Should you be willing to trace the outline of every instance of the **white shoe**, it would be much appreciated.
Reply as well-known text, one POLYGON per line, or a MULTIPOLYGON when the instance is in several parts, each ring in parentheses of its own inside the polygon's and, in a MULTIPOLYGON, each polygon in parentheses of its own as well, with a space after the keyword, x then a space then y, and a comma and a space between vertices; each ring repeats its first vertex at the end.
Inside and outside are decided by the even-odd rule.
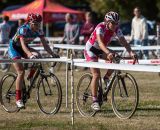
POLYGON ((24 104, 23 104, 22 100, 18 100, 17 102, 16 100, 16 104, 18 108, 24 108, 24 104))
POLYGON ((94 102, 93 104, 92 102, 91 108, 96 111, 100 111, 100 106, 98 102, 94 102))

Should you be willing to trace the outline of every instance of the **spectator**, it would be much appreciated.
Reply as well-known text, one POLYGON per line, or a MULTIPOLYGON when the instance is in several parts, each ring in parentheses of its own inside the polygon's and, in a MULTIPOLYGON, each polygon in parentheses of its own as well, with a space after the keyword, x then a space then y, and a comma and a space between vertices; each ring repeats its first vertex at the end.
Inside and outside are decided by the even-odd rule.
MULTIPOLYGON (((8 22, 9 21, 9 17, 7 16, 3 16, 3 21, 0 25, 0 46, 8 45, 9 43, 9 37, 11 29, 11 27, 8 22)), ((7 64, 1 64, 2 71, 3 70, 5 70, 7 68, 7 64)), ((5 53, 1 52, 0 53, 0 59, 2 59, 3 58, 3 54, 5 53)))
POLYGON ((65 17, 66 22, 64 30, 64 34, 63 38, 61 42, 65 42, 64 41, 66 38, 66 43, 69 44, 75 44, 73 45, 78 44, 79 44, 79 41, 80 29, 79 25, 77 23, 73 22, 73 16, 74 15, 67 13, 65 17))
MULTIPOLYGON (((141 11, 139 7, 135 7, 134 10, 134 12, 133 12, 135 16, 134 17, 132 20, 131 31, 131 39, 136 47, 138 45, 143 46, 147 46, 148 44, 148 28, 147 24, 146 19, 145 17, 141 15, 141 11)), ((148 51, 146 50, 142 51, 144 52, 139 51, 138 56, 139 54, 139 58, 142 58, 142 54, 143 52, 144 59, 148 59, 149 55, 148 56, 148 51)))
MULTIPOLYGON (((65 42, 64 41, 66 38, 66 43, 69 44, 70 44, 74 45, 79 44, 80 27, 79 24, 73 21, 73 15, 69 13, 68 12, 65 16, 66 23, 65 26, 64 31, 64 35, 61 42, 65 42)), ((72 53, 75 58, 77 55, 77 51, 76 53, 73 49, 72 52, 72 53)), ((70 67, 69 68, 70 70, 70 67)))
MULTIPOLYGON (((68 12, 65 16, 66 23, 65 26, 64 31, 64 35, 61 42, 62 44, 66 38, 66 43, 69 44, 70 44, 74 45, 79 44, 80 27, 79 24, 73 21, 74 19, 73 20, 73 15, 69 13, 68 12)), ((75 58, 77 54, 78 53, 73 50, 72 51, 72 52, 72 53, 75 58)))
MULTIPOLYGON (((156 29, 157 41, 157 45, 160 46, 160 20, 157 21, 156 29)), ((160 58, 160 50, 157 50, 157 57, 155 58, 160 58)))
MULTIPOLYGON (((74 19, 73 20, 73 15, 69 13, 68 12, 65 16, 66 23, 65 26, 64 31, 64 35, 60 43, 64 43, 65 39, 67 44, 71 44, 74 45, 79 44, 79 42, 80 28, 79 24, 73 21, 74 19)), ((76 53, 73 49, 72 52, 72 53, 75 58, 77 55, 77 51, 76 53)), ((60 56, 61 55, 63 54, 62 49, 60 52, 60 56)), ((70 66, 68 69, 70 70, 70 66)))
POLYGON ((87 12, 85 15, 85 17, 86 21, 82 27, 81 31, 81 35, 85 36, 84 37, 83 45, 84 44, 88 41, 88 40, 95 27, 94 21, 93 20, 93 16, 91 12, 87 12))

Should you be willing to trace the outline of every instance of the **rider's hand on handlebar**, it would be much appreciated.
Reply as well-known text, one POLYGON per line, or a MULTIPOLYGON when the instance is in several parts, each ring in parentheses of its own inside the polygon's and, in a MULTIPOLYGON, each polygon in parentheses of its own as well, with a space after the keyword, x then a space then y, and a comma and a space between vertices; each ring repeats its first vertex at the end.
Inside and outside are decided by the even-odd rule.
POLYGON ((57 54, 53 53, 52 56, 54 58, 59 58, 61 57, 57 54))
POLYGON ((37 56, 32 54, 29 58, 30 59, 37 59, 39 57, 37 56))
POLYGON ((113 57, 114 57, 114 53, 109 52, 107 55, 107 59, 110 61, 112 61, 113 57))
POLYGON ((138 59, 137 54, 132 51, 131 50, 130 55, 134 60, 138 59))
POLYGON ((138 58, 137 54, 132 51, 131 50, 130 55, 134 60, 133 64, 135 64, 137 62, 138 64, 138 58))

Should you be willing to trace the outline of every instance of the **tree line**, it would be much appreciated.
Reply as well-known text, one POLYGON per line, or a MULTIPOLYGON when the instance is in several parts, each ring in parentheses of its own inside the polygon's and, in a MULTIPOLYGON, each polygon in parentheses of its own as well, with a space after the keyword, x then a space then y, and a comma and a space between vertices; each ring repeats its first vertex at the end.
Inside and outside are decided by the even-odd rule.
MULTIPOLYGON (((105 13, 112 10, 112 11, 116 11, 119 12, 120 15, 122 20, 131 20, 131 19, 133 16, 133 8, 137 6, 138 6, 142 9, 142 13, 147 19, 152 20, 156 20, 160 18, 160 0, 121 0, 52 0, 50 1, 55 1, 64 5, 75 9, 79 9, 87 11, 92 11, 96 13, 98 18, 98 19, 102 19, 105 13)), ((26 4, 33 1, 34 0, 20 0, 22 1, 16 0, 1 0, 0 9, 1 10, 10 5, 22 4, 26 4)))

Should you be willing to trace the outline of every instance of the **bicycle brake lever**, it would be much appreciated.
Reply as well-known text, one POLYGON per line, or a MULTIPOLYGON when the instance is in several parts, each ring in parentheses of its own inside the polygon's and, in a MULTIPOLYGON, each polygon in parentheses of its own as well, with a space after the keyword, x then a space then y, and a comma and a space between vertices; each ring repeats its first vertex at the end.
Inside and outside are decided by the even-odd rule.
POLYGON ((135 54, 133 64, 138 63, 139 65, 138 56, 136 55, 135 54))

